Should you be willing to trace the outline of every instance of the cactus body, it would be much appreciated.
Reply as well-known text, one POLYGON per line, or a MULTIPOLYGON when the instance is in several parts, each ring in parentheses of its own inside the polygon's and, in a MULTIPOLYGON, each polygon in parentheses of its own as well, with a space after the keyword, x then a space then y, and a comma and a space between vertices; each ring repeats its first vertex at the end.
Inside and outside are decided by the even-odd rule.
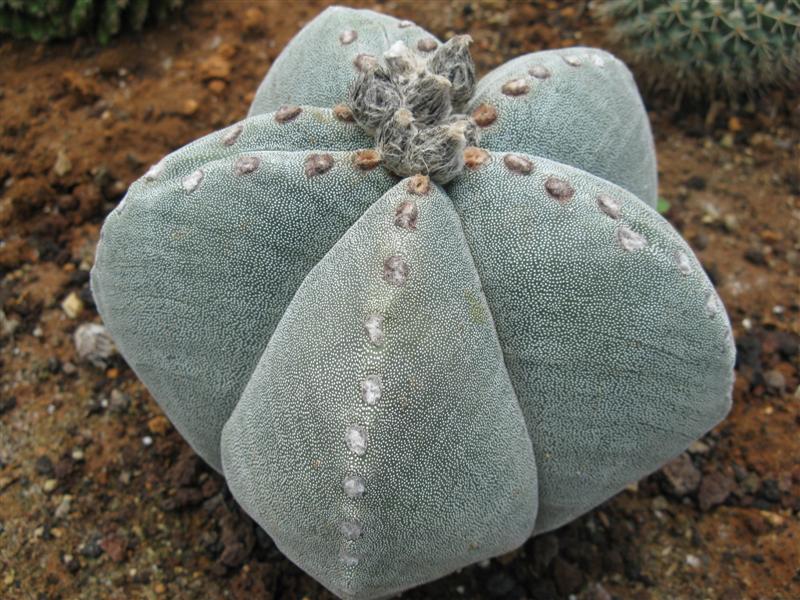
POLYGON ((261 86, 249 118, 180 149, 149 169, 104 224, 91 279, 97 306, 120 351, 192 446, 227 478, 232 493, 288 557, 342 598, 368 599, 386 596, 519 546, 526 538, 575 518, 673 457, 723 418, 729 408, 733 357, 729 322, 712 285, 686 243, 654 209, 656 183, 653 144, 642 104, 625 66, 606 53, 584 48, 528 55, 497 69, 477 84, 473 97, 464 39, 446 47, 412 25, 366 11, 331 8, 306 27, 284 51, 261 86), (431 75, 448 78, 446 105, 432 106, 415 95, 431 75), (441 133, 446 177, 427 159, 414 163, 441 133), (312 60, 313 77, 300 80, 300 65, 312 60), (399 152, 390 162, 379 149, 399 152), (406 178, 409 163, 421 171, 406 178))
POLYGON ((754 95, 776 86, 796 86, 800 77, 800 4, 795 0, 698 0, 615 0, 599 4, 599 13, 614 23, 610 33, 611 42, 618 47, 626 61, 631 64, 645 86, 654 92, 704 99, 722 96, 754 95))

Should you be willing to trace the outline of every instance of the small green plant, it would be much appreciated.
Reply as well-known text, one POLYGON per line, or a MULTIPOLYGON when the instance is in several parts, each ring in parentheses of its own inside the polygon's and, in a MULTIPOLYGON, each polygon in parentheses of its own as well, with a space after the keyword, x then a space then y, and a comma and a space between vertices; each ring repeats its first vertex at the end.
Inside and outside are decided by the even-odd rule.
POLYGON ((73 37, 80 34, 94 34, 100 43, 105 44, 125 27, 139 32, 148 18, 163 19, 171 12, 179 8, 185 0, 0 0, 0 33, 7 34, 17 38, 30 39, 39 42, 73 37))
POLYGON ((679 101, 683 98, 706 100, 722 97, 755 96, 771 88, 796 86, 800 75, 800 2, 796 0, 669 0, 614 0, 598 4, 598 13, 613 24, 608 34, 611 42, 636 73, 641 85, 654 94, 667 93, 679 101))

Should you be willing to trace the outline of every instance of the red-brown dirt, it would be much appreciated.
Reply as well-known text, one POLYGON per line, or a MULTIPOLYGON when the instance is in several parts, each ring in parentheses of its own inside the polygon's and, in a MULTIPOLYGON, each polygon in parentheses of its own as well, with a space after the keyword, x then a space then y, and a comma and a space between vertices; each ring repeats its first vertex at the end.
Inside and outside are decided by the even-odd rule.
MULTIPOLYGON (((103 369, 78 360, 71 335, 81 322, 98 321, 87 283, 102 219, 121 198, 129 184, 166 153, 244 116, 260 78, 292 35, 329 2, 221 2, 197 0, 172 21, 138 35, 124 34, 103 48, 88 40, 46 45, 0 40, 0 304, 5 316, 0 325, 0 595, 5 598, 331 598, 330 594, 288 561, 234 503, 222 479, 195 456, 119 356, 103 369)), ((650 111, 658 149, 661 195, 672 202, 667 216, 690 242, 722 294, 733 323, 739 352, 733 413, 679 462, 649 477, 568 526, 528 542, 522 549, 404 594, 409 599, 453 598, 714 599, 800 599, 800 317, 800 107, 796 99, 778 97, 709 114, 650 111)), ((578 44, 602 44, 601 29, 581 3, 573 5, 482 0, 443 3, 399 1, 351 2, 417 21, 441 37, 465 31, 475 39, 473 54, 482 72, 524 52, 578 44)))

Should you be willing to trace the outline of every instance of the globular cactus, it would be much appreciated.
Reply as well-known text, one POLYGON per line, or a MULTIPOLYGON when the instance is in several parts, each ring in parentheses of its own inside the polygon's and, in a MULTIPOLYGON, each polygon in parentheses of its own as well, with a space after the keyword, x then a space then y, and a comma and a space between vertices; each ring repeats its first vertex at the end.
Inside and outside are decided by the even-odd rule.
POLYGON ((0 0, 0 33, 6 33, 18 38, 27 38, 39 42, 72 37, 85 33, 95 34, 100 42, 105 44, 124 27, 139 31, 149 17, 153 16, 157 19, 162 19, 182 5, 184 0, 0 0))
POLYGON ((541 52, 518 58, 488 74, 476 86, 465 37, 444 45, 416 25, 367 11, 331 7, 300 32, 272 66, 245 120, 176 151, 148 170, 105 221, 91 278, 97 305, 121 352, 195 450, 226 477, 234 496, 288 557, 342 598, 381 598, 517 547, 533 534, 554 529, 595 506, 675 456, 722 419, 729 409, 734 352, 729 322, 715 290, 687 244, 657 212, 655 159, 649 124, 631 75, 621 62, 603 51, 585 48, 541 52), (438 155, 425 154, 431 139, 445 140, 438 155), (430 77, 447 78, 430 89, 430 77))
POLYGON ((644 86, 655 93, 663 93, 679 99, 684 96, 696 99, 707 99, 725 96, 756 95, 776 86, 796 87, 800 78, 800 2, 795 0, 671 0, 614 0, 597 4, 599 14, 611 21, 610 40, 634 69, 644 86))

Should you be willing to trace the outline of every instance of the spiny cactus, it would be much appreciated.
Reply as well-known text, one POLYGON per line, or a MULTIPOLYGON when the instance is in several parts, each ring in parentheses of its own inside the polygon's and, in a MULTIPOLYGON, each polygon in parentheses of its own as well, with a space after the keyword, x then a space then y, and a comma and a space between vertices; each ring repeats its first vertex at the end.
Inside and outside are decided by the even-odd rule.
POLYGON ((84 33, 94 33, 101 43, 105 44, 125 26, 137 31, 141 29, 148 18, 153 16, 160 21, 183 4, 183 0, 0 0, 0 33, 6 33, 18 38, 27 38, 38 42, 72 37, 84 33))
POLYGON ((745 94, 754 95, 776 86, 796 87, 800 78, 800 2, 796 0, 670 0, 613 0, 598 4, 598 13, 614 22, 609 34, 612 44, 619 48, 624 58, 630 63, 645 86, 653 92, 704 99, 720 96, 736 97, 745 94))
POLYGON ((373 12, 331 7, 300 32, 271 67, 245 120, 171 153, 137 181, 103 226, 91 279, 97 306, 120 351, 195 450, 225 475, 234 496, 288 557, 342 598, 368 599, 387 596, 517 547, 531 535, 557 528, 664 464, 722 419, 729 409, 734 349, 725 309, 690 248, 656 210, 656 169, 650 127, 631 75, 621 62, 603 51, 580 47, 525 55, 497 68, 474 86, 465 37, 443 45, 418 26, 373 12), (419 135, 448 131, 441 155, 417 162, 419 135), (434 91, 424 83, 431 77, 447 78, 434 91))

